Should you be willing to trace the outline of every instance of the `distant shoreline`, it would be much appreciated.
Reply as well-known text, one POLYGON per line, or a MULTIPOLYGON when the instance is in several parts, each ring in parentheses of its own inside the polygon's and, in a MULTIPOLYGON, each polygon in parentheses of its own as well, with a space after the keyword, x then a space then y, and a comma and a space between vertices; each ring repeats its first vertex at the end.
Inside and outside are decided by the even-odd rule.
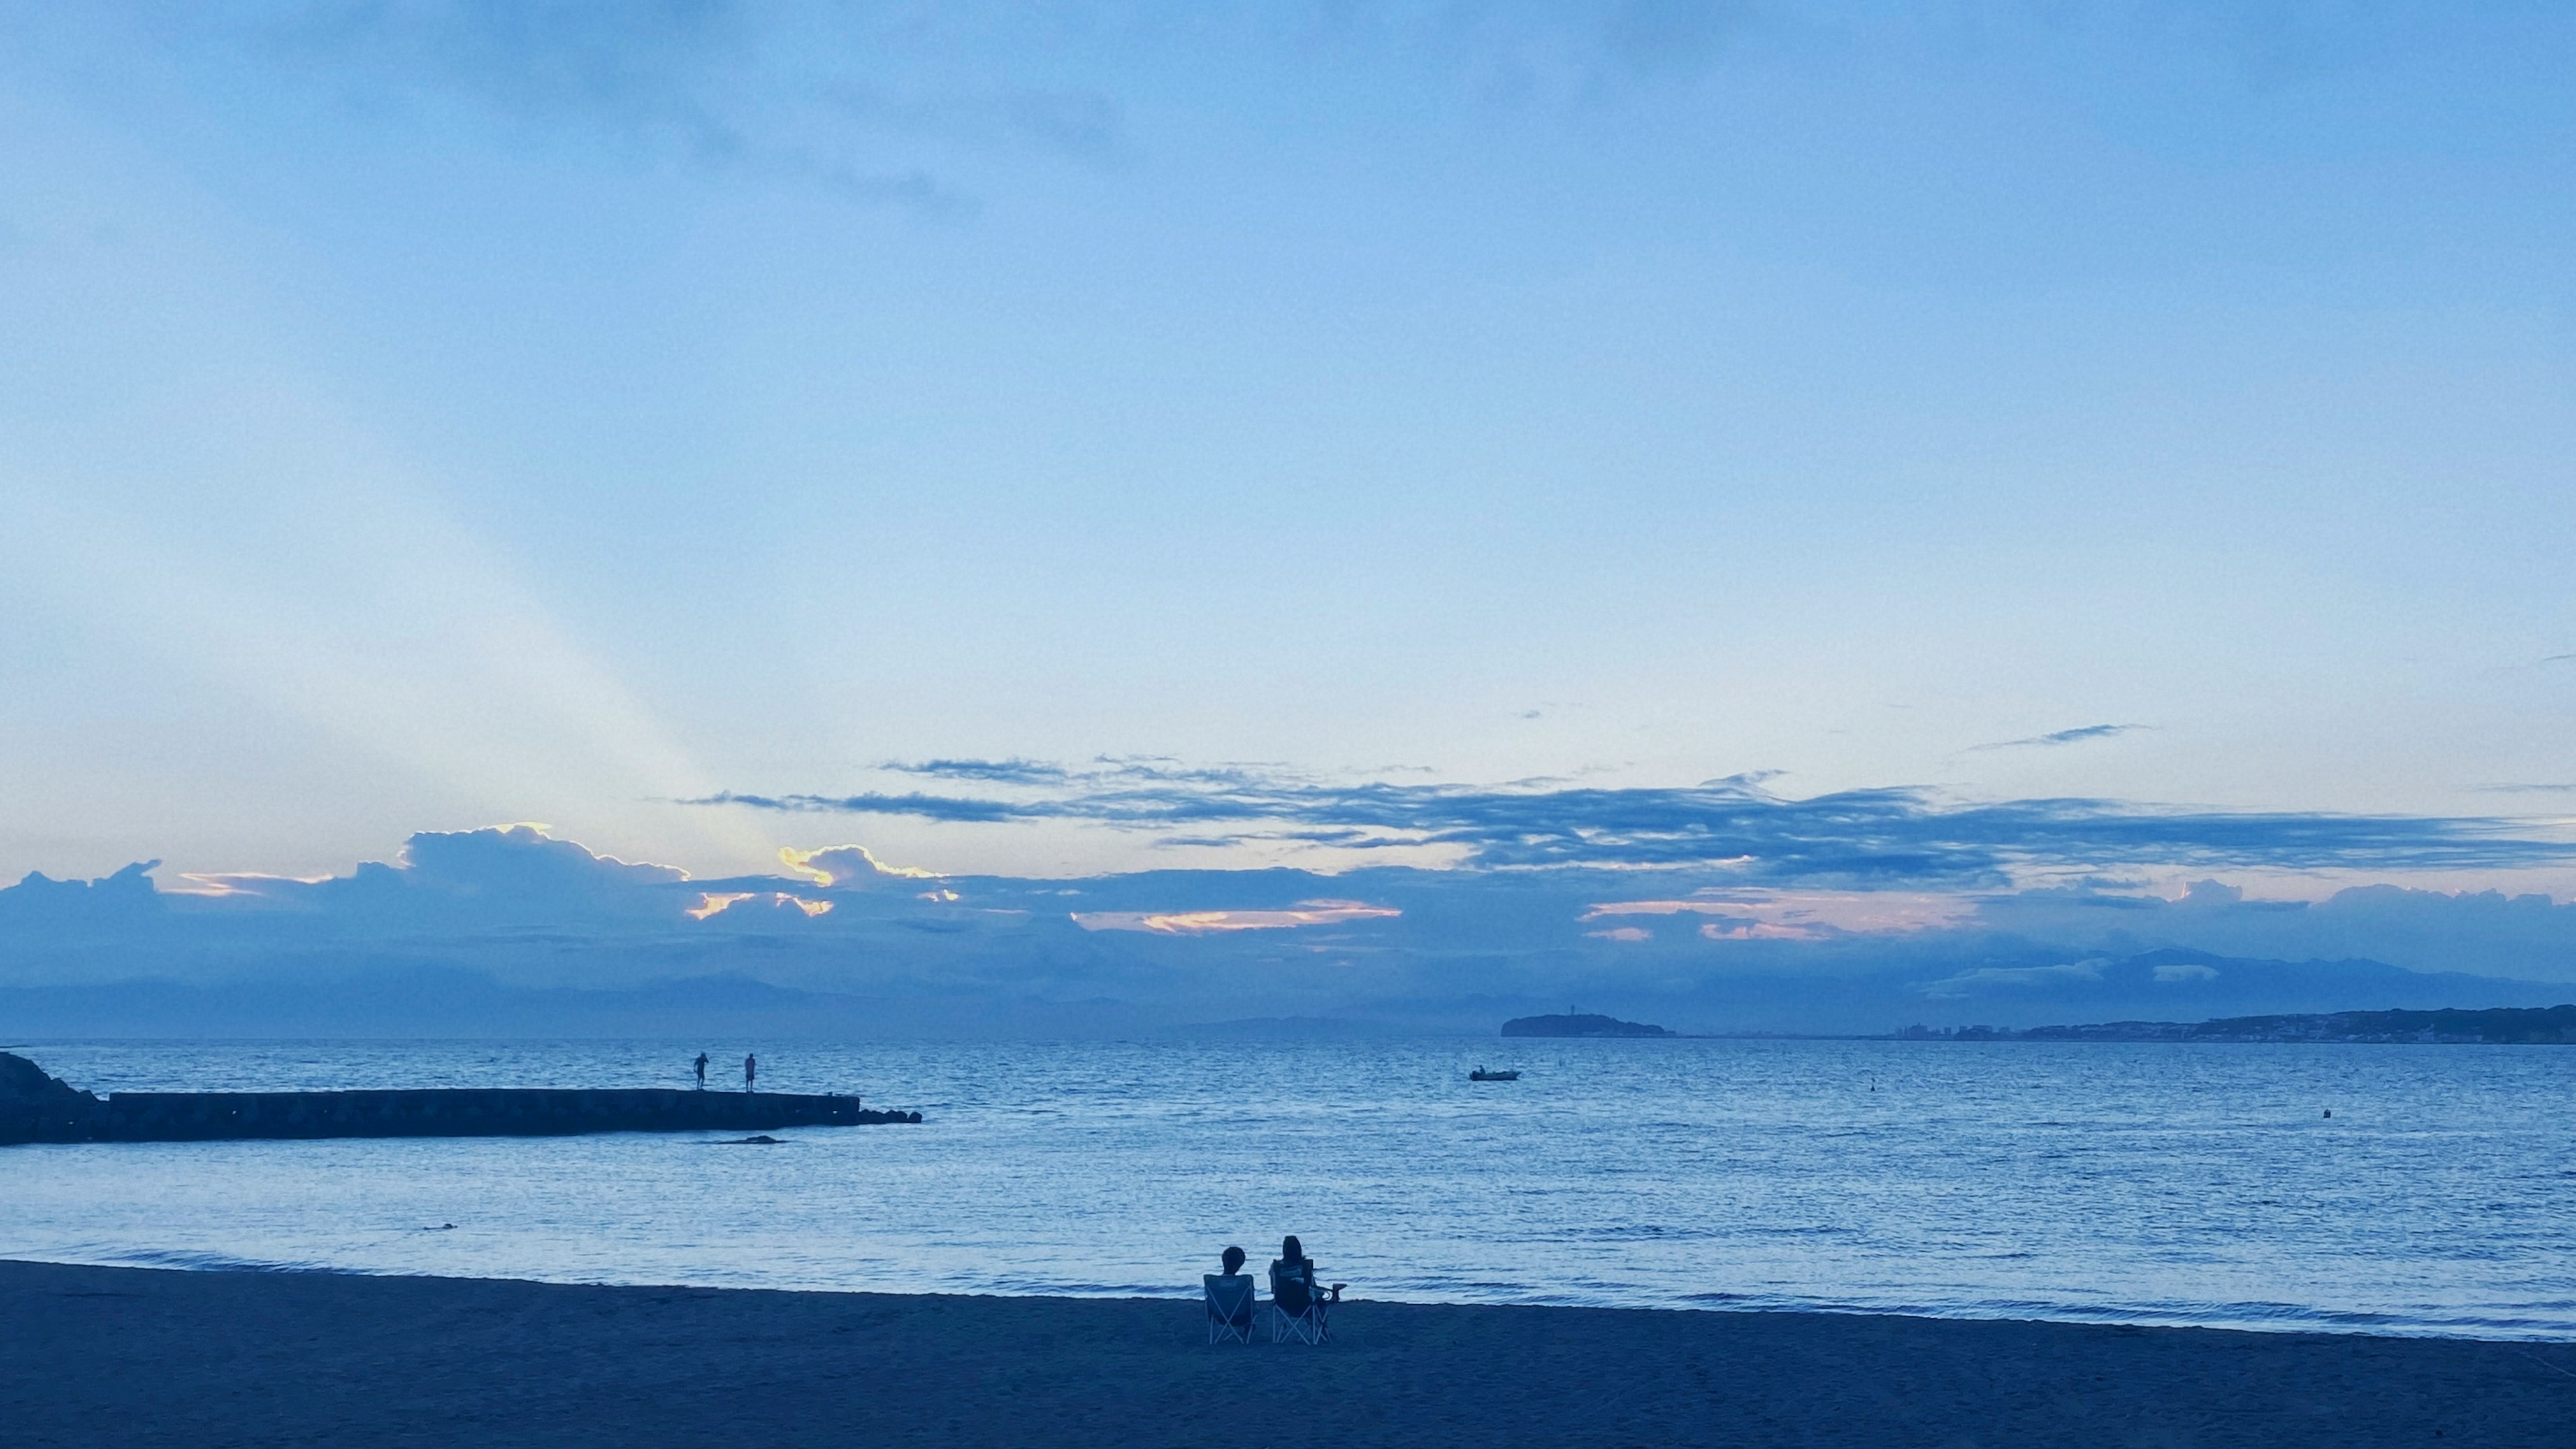
POLYGON ((1504 1023, 1500 1036, 1518 1040, 1755 1040, 2113 1042, 2559 1045, 2576 1044, 2576 1004, 2539 1008, 2516 1008, 2353 1011, 2218 1018, 2195 1023, 2136 1021, 2012 1028, 1977 1026, 1938 1028, 1917 1025, 1886 1034, 1754 1032, 1686 1033, 1594 1015, 1520 1018, 1504 1023))
POLYGON ((1883 1039, 1949 1041, 2007 1040, 2016 1041, 2135 1042, 2556 1045, 2576 1044, 2576 1004, 2542 1008, 2520 1008, 2358 1011, 2221 1018, 2195 1023, 2135 1021, 2012 1029, 1977 1026, 1945 1029, 1911 1027, 1883 1039))

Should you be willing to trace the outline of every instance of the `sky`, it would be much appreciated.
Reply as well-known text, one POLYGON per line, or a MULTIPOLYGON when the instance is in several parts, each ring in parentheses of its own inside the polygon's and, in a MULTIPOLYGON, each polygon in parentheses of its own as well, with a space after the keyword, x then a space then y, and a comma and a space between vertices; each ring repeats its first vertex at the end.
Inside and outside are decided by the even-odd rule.
POLYGON ((2576 897, 2576 94, 2576 10, 2562 3, 1417 5, 0 4, 0 873, 345 876, 423 833, 542 821, 557 839, 710 879, 782 870, 777 853, 860 842, 899 865, 1023 880, 1171 868, 1699 868, 1768 889, 1982 892, 2088 883, 2175 900, 2194 878, 2314 902, 2370 884, 2576 897))

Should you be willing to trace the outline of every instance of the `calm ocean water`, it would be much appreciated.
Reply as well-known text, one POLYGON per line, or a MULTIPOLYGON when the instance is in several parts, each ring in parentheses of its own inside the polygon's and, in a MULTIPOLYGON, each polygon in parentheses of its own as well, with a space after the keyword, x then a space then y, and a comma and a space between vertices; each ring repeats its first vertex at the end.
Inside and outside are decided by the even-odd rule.
MULTIPOLYGON (((1358 1296, 1426 1301, 1818 1309, 2513 1337, 2576 1337, 2576 1048, 1684 1041, 1513 1043, 1443 1039, 1393 1042, 996 1045, 760 1044, 764 1089, 863 1091, 871 1104, 922 1109, 924 1126, 785 1131, 781 1147, 736 1146, 691 1136, 52 1146, 0 1148, 0 1256, 99 1263, 284 1267, 584 1281, 1021 1294, 1187 1294, 1230 1241, 1264 1262, 1289 1231, 1358 1296), (1470 1084, 1477 1063, 1523 1068, 1519 1083, 1470 1084)), ((93 1090, 681 1085, 700 1045, 738 1082, 744 1042, 58 1043, 20 1048, 49 1069, 93 1090)))

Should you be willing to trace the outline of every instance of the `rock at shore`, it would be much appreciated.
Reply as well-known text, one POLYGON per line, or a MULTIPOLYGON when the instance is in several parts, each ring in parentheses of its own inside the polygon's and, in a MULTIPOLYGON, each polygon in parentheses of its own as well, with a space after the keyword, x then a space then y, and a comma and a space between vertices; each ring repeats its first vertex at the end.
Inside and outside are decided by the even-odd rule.
POLYGON ((32 1061, 11 1053, 0 1052, 0 1143, 84 1140, 89 1134, 103 1105, 93 1094, 79 1090, 46 1073, 32 1061))
POLYGON ((1596 1038, 1633 1037, 1669 1037, 1675 1034, 1663 1026, 1618 1020, 1603 1014, 1569 1014, 1517 1018, 1503 1023, 1500 1034, 1506 1037, 1596 1038))

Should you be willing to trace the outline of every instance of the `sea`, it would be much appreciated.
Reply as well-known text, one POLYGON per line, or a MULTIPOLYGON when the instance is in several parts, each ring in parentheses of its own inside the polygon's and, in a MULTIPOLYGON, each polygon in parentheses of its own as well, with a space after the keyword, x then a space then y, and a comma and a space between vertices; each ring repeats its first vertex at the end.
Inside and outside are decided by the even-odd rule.
POLYGON ((0 1257, 85 1263, 892 1292, 1190 1296, 1229 1243, 1262 1264, 1291 1232, 1350 1296, 1404 1301, 1719 1310, 1783 1309, 2543 1340, 2576 1340, 2576 1047, 1713 1040, 1448 1039, 885 1044, 775 1041, 53 1042, 14 1048, 90 1090, 690 1086, 693 1055, 711 1054, 710 1090, 739 1089, 741 1056, 757 1051, 763 1090, 861 1093, 869 1105, 920 1110, 922 1125, 780 1130, 770 1146, 719 1133, 0 1147, 0 1257), (1522 1072, 1513 1082, 1471 1082, 1477 1065, 1522 1072))

